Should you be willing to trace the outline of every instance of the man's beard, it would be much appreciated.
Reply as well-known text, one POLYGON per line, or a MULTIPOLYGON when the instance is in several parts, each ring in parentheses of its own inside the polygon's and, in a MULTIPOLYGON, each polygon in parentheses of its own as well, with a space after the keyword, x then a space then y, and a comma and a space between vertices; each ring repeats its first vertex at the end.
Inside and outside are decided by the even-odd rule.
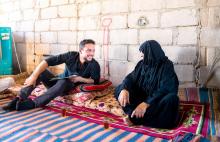
POLYGON ((86 57, 83 59, 87 62, 92 60, 93 58, 94 57, 86 57), (87 59, 89 58, 90 60, 87 59))

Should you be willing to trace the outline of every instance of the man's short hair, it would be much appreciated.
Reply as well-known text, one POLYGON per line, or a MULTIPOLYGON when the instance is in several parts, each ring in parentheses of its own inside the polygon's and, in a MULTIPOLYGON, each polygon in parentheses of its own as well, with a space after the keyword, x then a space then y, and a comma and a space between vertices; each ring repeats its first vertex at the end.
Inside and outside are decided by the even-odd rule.
POLYGON ((84 48, 86 44, 94 44, 95 46, 95 41, 91 39, 85 39, 81 41, 79 45, 79 50, 83 49, 84 48))

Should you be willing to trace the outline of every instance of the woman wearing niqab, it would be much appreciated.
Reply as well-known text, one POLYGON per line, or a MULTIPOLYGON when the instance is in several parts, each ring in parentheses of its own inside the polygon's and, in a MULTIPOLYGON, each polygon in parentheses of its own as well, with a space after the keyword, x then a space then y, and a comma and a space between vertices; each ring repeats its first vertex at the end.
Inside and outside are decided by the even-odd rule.
POLYGON ((149 127, 160 128, 174 128, 177 124, 178 117, 179 99, 177 95, 178 89, 179 84, 177 76, 174 70, 173 64, 166 56, 160 45, 157 41, 153 40, 149 40, 144 42, 139 49, 142 54, 143 59, 139 61, 134 70, 129 74, 125 78, 121 84, 116 88, 115 92, 115 96, 118 100, 124 111, 128 115, 124 119, 125 123, 129 125, 144 125, 149 127))

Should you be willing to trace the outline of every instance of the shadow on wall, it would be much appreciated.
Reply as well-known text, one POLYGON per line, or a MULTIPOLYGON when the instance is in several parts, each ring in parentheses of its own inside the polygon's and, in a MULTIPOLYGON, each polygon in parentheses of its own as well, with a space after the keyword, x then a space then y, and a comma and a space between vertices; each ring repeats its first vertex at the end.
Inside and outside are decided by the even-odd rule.
POLYGON ((213 73, 211 74, 209 73, 209 68, 206 66, 202 67, 199 70, 199 84, 200 86, 209 87, 220 88, 220 66, 215 67, 213 73), (209 76, 208 76, 209 74, 211 75, 209 76))
POLYGON ((30 48, 26 46, 30 46, 30 45, 22 43, 24 40, 24 35, 19 32, 14 32, 13 35, 14 40, 15 44, 13 42, 12 44, 13 54, 12 52, 13 56, 13 74, 17 74, 20 73, 19 65, 20 63, 21 71, 22 72, 23 72, 27 70, 27 48, 30 48))

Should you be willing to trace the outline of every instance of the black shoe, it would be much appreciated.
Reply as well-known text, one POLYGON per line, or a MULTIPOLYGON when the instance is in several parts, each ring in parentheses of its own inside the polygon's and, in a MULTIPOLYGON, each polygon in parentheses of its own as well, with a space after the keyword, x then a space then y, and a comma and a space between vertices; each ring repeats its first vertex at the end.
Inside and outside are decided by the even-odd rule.
POLYGON ((2 107, 3 110, 8 111, 16 110, 16 105, 19 100, 19 98, 17 97, 15 98, 5 106, 2 107))
POLYGON ((22 101, 18 101, 16 105, 16 110, 18 111, 23 110, 27 110, 35 108, 35 102, 33 100, 29 99, 22 101))

